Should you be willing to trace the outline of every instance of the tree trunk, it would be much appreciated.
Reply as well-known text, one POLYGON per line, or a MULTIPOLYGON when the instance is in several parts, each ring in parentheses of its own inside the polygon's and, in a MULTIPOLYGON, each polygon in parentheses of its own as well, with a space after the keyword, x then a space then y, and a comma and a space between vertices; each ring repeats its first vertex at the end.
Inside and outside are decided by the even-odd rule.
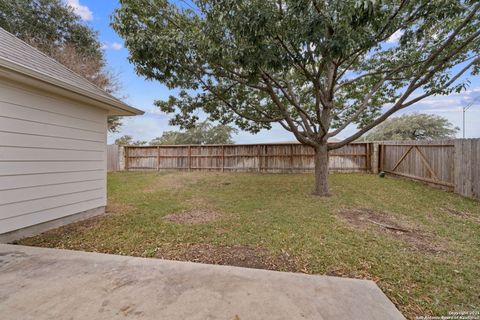
POLYGON ((329 196, 328 179, 328 165, 329 167, 327 144, 325 143, 318 146, 315 150, 315 186, 313 194, 320 196, 329 196))

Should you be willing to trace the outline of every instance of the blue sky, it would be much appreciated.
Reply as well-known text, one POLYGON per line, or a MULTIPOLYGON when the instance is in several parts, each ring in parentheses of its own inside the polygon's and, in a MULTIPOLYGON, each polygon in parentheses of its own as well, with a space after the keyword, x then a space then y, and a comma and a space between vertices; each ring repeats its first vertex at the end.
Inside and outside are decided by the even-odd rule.
MULTIPOLYGON (((176 128, 168 125, 169 115, 163 113, 152 104, 156 100, 167 99, 169 95, 175 94, 175 91, 170 90, 158 82, 147 81, 141 77, 136 75, 133 67, 128 61, 128 51, 123 46, 123 41, 113 30, 110 26, 110 17, 114 10, 120 4, 115 0, 64 0, 69 3, 85 22, 99 32, 100 41, 104 44, 104 48, 109 68, 113 72, 118 74, 122 85, 121 96, 125 97, 125 102, 146 112, 144 116, 124 118, 121 133, 109 134, 108 140, 110 144, 118 137, 127 134, 132 136, 136 139, 148 141, 161 135, 163 131, 175 130, 176 128)), ((439 96, 431 97, 397 114, 419 112, 439 115, 445 117, 456 126, 462 128, 462 107, 480 95, 480 77, 471 78, 471 84, 468 90, 459 94, 453 94, 449 96, 439 96)), ((240 131, 233 139, 238 143, 247 143, 291 141, 295 140, 291 134, 279 126, 275 126, 272 130, 261 132, 255 135, 240 131)), ((480 97, 466 113, 466 138, 480 137, 480 97)), ((351 127, 341 133, 339 137, 346 137, 354 132, 355 128, 351 127)), ((459 132, 458 137, 463 133, 459 132)))

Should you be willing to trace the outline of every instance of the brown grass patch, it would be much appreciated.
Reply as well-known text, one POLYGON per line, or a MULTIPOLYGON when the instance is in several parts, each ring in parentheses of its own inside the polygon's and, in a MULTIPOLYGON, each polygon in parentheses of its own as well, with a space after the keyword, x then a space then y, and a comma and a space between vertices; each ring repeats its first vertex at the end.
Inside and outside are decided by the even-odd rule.
POLYGON ((157 248, 154 257, 163 259, 187 261, 211 264, 227 265, 250 268, 274 270, 295 271, 299 271, 293 258, 287 254, 283 254, 278 256, 273 255, 263 248, 239 245, 228 246, 224 245, 200 244, 182 244, 178 245, 168 245, 157 248))
POLYGON ((191 210, 186 210, 181 212, 170 214, 164 217, 164 219, 173 222, 181 224, 205 224, 217 220, 222 216, 219 212, 209 209, 193 209, 191 210))
POLYGON ((126 213, 133 210, 135 207, 131 205, 117 202, 109 201, 109 203, 106 208, 106 214, 121 214, 126 213))
POLYGON ((420 230, 413 228, 409 223, 402 221, 390 214, 385 212, 363 208, 361 209, 349 209, 340 211, 339 215, 351 225, 359 229, 367 229, 374 230, 401 240, 416 248, 418 250, 434 254, 443 253, 447 252, 444 246, 435 241, 432 236, 420 230))

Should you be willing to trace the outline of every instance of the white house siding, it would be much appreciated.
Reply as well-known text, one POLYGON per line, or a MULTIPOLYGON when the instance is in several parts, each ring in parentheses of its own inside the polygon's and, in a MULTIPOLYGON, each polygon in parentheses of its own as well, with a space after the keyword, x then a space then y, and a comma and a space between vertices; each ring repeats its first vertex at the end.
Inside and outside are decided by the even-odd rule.
POLYGON ((45 222, 106 205, 106 136, 107 112, 99 108, 89 106, 64 98, 9 82, 0 78, 0 234, 45 222))

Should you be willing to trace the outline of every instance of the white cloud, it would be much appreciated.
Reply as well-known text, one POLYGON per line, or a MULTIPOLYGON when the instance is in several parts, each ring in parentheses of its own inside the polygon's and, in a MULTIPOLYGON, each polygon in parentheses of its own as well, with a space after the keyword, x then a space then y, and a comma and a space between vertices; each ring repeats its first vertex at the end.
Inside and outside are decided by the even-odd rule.
POLYGON ((123 48, 123 45, 119 43, 115 42, 111 44, 111 48, 114 50, 119 50, 123 48))
POLYGON ((167 114, 162 111, 157 107, 153 107, 151 108, 144 108, 145 113, 152 115, 161 116, 167 116, 167 114))
POLYGON ((110 44, 107 43, 103 43, 101 49, 106 50, 108 49, 115 50, 117 51, 122 49, 123 47, 122 43, 114 42, 110 44))
POLYGON ((444 108, 434 108, 426 109, 423 111, 430 113, 450 113, 461 112, 462 110, 462 108, 460 107, 449 107, 451 108, 446 107, 444 108))
POLYGON ((440 97, 433 97, 427 98, 418 102, 419 105, 432 106, 436 106, 440 104, 445 106, 449 105, 450 106, 456 106, 460 103, 460 99, 459 98, 439 96, 440 97))
POLYGON ((398 30, 390 36, 387 40, 386 42, 389 43, 396 43, 400 39, 404 32, 402 30, 398 30))
POLYGON ((81 17, 82 20, 87 21, 91 21, 93 18, 93 14, 87 6, 83 5, 80 4, 79 0, 66 0, 67 5, 71 7, 73 9, 74 13, 81 17))

